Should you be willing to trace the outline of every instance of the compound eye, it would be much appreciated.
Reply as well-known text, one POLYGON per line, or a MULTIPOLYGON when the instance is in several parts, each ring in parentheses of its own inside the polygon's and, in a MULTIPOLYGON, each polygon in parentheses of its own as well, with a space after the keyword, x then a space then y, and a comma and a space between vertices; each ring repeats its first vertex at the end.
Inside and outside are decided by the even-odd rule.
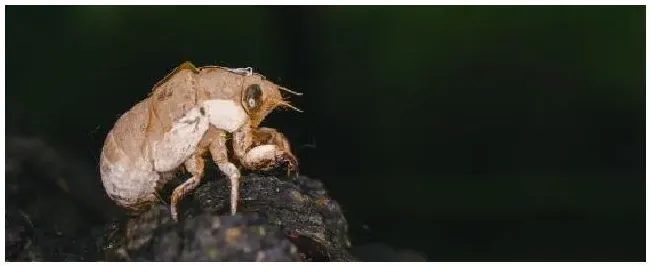
POLYGON ((261 87, 257 84, 253 84, 249 86, 248 86, 244 94, 244 96, 243 100, 246 105, 248 109, 254 109, 258 108, 261 103, 262 92, 261 87))

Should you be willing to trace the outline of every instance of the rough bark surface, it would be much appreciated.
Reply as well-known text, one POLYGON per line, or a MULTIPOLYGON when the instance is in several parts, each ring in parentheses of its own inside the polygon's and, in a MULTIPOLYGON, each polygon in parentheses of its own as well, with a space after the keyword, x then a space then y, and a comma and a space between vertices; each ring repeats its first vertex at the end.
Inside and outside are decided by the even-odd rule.
POLYGON ((302 260, 317 261, 354 261, 348 251, 347 224, 337 203, 328 197, 320 182, 301 176, 291 181, 282 180, 274 176, 253 174, 248 174, 242 180, 241 212, 234 216, 229 216, 229 183, 223 178, 213 179, 202 184, 193 195, 181 204, 181 214, 179 223, 173 223, 167 206, 161 204, 140 216, 129 219, 126 223, 112 227, 116 230, 107 241, 106 250, 107 260, 152 261, 298 261, 302 260))

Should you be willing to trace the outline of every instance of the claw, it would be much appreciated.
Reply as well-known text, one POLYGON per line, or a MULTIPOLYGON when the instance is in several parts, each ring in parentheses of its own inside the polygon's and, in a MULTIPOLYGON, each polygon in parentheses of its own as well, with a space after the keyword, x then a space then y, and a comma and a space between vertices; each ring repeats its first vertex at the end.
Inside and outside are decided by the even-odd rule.
POLYGON ((298 164, 297 160, 293 154, 286 152, 282 152, 276 159, 277 162, 286 163, 287 167, 287 176, 291 177, 291 173, 294 172, 297 176, 298 172, 298 164))

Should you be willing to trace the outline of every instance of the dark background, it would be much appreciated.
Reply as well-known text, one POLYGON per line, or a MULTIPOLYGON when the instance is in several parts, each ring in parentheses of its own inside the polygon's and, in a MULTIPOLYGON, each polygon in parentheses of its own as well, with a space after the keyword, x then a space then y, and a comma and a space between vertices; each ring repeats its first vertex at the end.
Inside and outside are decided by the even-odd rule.
MULTIPOLYGON (((644 139, 645 8, 637 6, 482 6, 451 6, 225 7, 126 7, 92 6, 84 7, 6 7, 6 88, 8 129, 16 124, 80 157, 89 165, 95 165, 106 133, 120 115, 146 96, 155 82, 186 59, 198 65, 215 64, 233 67, 251 66, 275 82, 305 94, 292 100, 304 113, 285 111, 273 113, 263 125, 281 129, 289 138, 301 162, 301 173, 322 180, 347 213, 354 246, 378 241, 396 248, 423 252, 430 261, 517 260, 645 260, 644 139)), ((99 175, 88 177, 99 185, 99 175)))

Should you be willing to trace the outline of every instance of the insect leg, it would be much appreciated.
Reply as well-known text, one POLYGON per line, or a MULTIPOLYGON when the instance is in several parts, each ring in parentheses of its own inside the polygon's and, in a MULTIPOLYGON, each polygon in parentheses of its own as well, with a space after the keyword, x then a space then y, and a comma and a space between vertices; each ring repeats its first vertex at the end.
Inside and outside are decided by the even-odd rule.
POLYGON ((284 153, 284 159, 288 164, 288 172, 297 171, 298 162, 296 156, 291 152, 291 148, 288 140, 285 135, 275 129, 271 128, 266 128, 264 127, 253 130, 253 140, 254 146, 267 145, 267 144, 274 145, 279 147, 281 152, 284 153))
POLYGON ((175 188, 171 196, 171 214, 174 221, 177 221, 178 214, 177 209, 178 201, 186 195, 194 190, 199 184, 203 175, 204 171, 204 162, 202 158, 200 153, 194 153, 185 163, 185 167, 193 176, 187 180, 182 184, 175 188))
POLYGON ((272 145, 268 145, 254 146, 255 139, 254 135, 255 129, 251 128, 250 123, 247 123, 237 131, 233 133, 233 150, 235 155, 244 167, 251 170, 264 170, 272 168, 276 162, 276 158, 280 151, 279 147, 272 145))
POLYGON ((212 158, 215 163, 223 174, 230 180, 231 188, 231 214, 235 215, 237 208, 237 204, 239 197, 239 186, 241 174, 238 168, 233 163, 228 160, 228 149, 226 143, 226 132, 222 130, 210 129, 209 134, 214 136, 209 147, 212 158))
POLYGON ((291 154, 289 145, 287 139, 280 133, 270 128, 254 129, 253 130, 248 123, 239 130, 233 133, 233 149, 236 156, 244 167, 251 170, 268 170, 278 166, 282 162, 289 162, 289 171, 295 170, 297 163, 295 156, 291 154), (263 145, 254 146, 261 143, 263 145))
POLYGON ((242 160, 246 154, 253 146, 253 136, 251 127, 250 122, 245 123, 239 130, 233 132, 233 140, 232 142, 234 155, 236 156, 238 160, 244 164, 244 167, 249 168, 243 160, 242 160))
POLYGON ((253 130, 253 141, 255 146, 266 144, 270 144, 278 146, 284 151, 290 153, 291 151, 289 142, 287 138, 280 132, 275 129, 263 127, 253 130))

